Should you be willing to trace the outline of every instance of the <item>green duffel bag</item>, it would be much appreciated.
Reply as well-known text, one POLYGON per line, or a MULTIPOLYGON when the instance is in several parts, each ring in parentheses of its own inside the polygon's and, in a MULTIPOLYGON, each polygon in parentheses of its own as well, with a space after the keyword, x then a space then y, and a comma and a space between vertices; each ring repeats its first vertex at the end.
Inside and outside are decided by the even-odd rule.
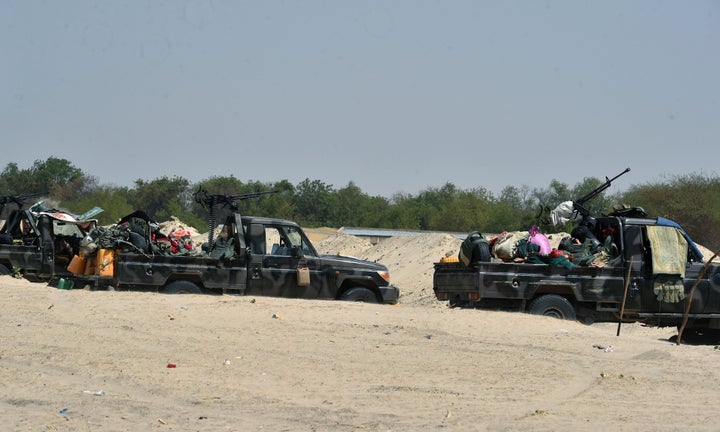
POLYGON ((489 262, 491 258, 490 248, 488 240, 484 238, 482 234, 476 231, 470 233, 462 243, 458 255, 458 259, 470 268, 471 262, 489 262))

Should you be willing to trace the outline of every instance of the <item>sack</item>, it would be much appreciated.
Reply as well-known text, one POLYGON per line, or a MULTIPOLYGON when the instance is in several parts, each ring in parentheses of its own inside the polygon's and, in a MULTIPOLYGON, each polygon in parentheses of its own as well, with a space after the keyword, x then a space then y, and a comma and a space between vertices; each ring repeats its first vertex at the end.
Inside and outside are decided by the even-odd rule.
POLYGON ((310 274, 309 269, 305 260, 301 260, 298 262, 297 273, 297 286, 306 286, 310 285, 310 274))
POLYGON ((537 244, 531 243, 529 239, 522 239, 516 243, 515 247, 514 258, 526 259, 527 260, 531 258, 537 258, 540 254, 540 248, 537 244))
POLYGON ((566 201, 561 203, 554 209, 550 212, 550 220, 553 226, 563 225, 572 220, 575 220, 577 215, 575 213, 574 209, 574 205, 572 201, 566 201))
POLYGON ((145 212, 138 210, 122 218, 117 224, 118 226, 122 226, 126 228, 131 232, 137 233, 146 239, 150 240, 151 234, 155 233, 159 228, 159 224, 151 219, 149 217, 145 212))
POLYGON ((222 238, 218 238, 209 253, 210 258, 223 259, 232 259, 235 255, 235 238, 230 238, 224 241, 222 238))
POLYGON ((493 255, 505 262, 513 261, 516 256, 517 243, 521 240, 527 239, 530 234, 526 231, 516 231, 514 232, 504 232, 499 235, 492 248, 493 255))

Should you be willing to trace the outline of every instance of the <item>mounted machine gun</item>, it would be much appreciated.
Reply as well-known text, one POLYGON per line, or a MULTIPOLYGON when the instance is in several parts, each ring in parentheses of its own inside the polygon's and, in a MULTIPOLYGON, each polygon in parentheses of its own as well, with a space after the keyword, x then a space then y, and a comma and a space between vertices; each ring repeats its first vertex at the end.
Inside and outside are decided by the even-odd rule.
POLYGON ((610 187, 613 181, 630 171, 630 167, 626 169, 611 179, 607 177, 604 183, 603 183, 592 191, 580 198, 572 202, 574 215, 573 216, 584 219, 590 216, 589 210, 585 207, 586 203, 596 197, 605 190, 610 187))
POLYGON ((606 181, 587 194, 575 200, 562 202, 552 210, 547 207, 541 207, 541 211, 538 215, 538 219, 542 219, 546 223, 555 226, 564 224, 570 221, 575 221, 581 226, 593 222, 590 213, 586 206, 588 202, 599 195, 608 188, 610 187, 613 181, 630 171, 630 167, 626 169, 614 177, 610 178, 606 177, 606 181), (546 219, 541 217, 545 211, 549 211, 549 215, 546 219))
POLYGON ((27 223, 34 224, 29 212, 24 211, 25 201, 32 198, 37 198, 46 195, 43 193, 32 193, 34 194, 12 195, 4 196, 0 197, 0 218, 4 218, 6 205, 15 204, 18 208, 12 211, 8 210, 5 223, 0 229, 0 233, 6 233, 18 238, 21 234, 20 225, 23 219, 27 219, 27 223))
POLYGON ((25 204, 25 201, 32 198, 37 198, 46 194, 42 193, 32 193, 34 194, 14 195, 4 196, 0 197, 0 215, 1 215, 6 205, 11 204, 17 204, 18 210, 22 210, 25 204))
POLYGON ((279 193, 279 191, 269 191, 238 194, 218 194, 208 195, 207 190, 199 187, 195 194, 195 201, 208 211, 208 224, 209 228, 208 237, 208 244, 213 246, 214 240, 214 231, 217 225, 217 216, 216 211, 217 207, 222 205, 223 208, 228 208, 233 212, 238 212, 238 201, 248 200, 247 199, 260 197, 264 195, 279 193))

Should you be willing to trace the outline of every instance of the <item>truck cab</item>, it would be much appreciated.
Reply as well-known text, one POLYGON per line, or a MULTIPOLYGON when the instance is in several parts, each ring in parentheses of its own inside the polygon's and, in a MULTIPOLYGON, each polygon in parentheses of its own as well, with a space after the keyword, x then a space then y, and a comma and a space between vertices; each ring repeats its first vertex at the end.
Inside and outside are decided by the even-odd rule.
POLYGON ((276 219, 253 217, 242 217, 243 231, 247 233, 249 261, 249 279, 248 294, 256 293, 264 295, 306 298, 328 298, 385 303, 397 303, 400 291, 389 283, 389 273, 387 268, 382 264, 346 257, 331 255, 320 255, 300 227, 294 222, 276 219), (310 284, 298 284, 298 268, 307 268, 310 276, 310 284))

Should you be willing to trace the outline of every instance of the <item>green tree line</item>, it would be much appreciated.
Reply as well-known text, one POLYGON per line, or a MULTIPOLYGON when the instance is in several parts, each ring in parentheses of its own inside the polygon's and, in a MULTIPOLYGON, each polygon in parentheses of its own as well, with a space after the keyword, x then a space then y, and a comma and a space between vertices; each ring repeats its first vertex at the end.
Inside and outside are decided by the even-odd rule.
MULTIPOLYGON (((283 178, 275 182, 241 181, 233 176, 211 177, 194 184, 182 177, 162 177, 151 180, 136 179, 132 188, 103 185, 67 160, 51 157, 44 161, 36 160, 30 168, 21 168, 15 163, 8 163, 0 175, 0 195, 7 196, 40 193, 47 199, 43 205, 79 214, 97 205, 105 211, 98 216, 100 225, 109 225, 135 210, 143 210, 156 221, 167 221, 173 216, 202 232, 207 229, 208 209, 196 202, 195 193, 202 188, 209 194, 236 194, 273 191, 278 192, 239 202, 241 213, 295 220, 306 227, 340 227, 344 226, 456 232, 478 231, 492 233, 527 229, 541 222, 541 209, 583 196, 604 183, 600 178, 588 177, 573 185, 554 180, 546 187, 506 186, 497 196, 484 188, 461 189, 450 183, 426 189, 415 195, 398 193, 389 198, 368 195, 352 182, 339 189, 320 180, 306 179, 295 185, 283 178)), ((607 214, 618 204, 641 207, 651 216, 662 216, 680 223, 696 242, 716 249, 720 244, 720 178, 697 174, 690 174, 669 179, 664 182, 636 185, 623 192, 613 192, 609 189, 590 201, 587 207, 595 215, 607 214)), ((554 227, 542 225, 543 233, 570 231, 571 226, 554 227)))

